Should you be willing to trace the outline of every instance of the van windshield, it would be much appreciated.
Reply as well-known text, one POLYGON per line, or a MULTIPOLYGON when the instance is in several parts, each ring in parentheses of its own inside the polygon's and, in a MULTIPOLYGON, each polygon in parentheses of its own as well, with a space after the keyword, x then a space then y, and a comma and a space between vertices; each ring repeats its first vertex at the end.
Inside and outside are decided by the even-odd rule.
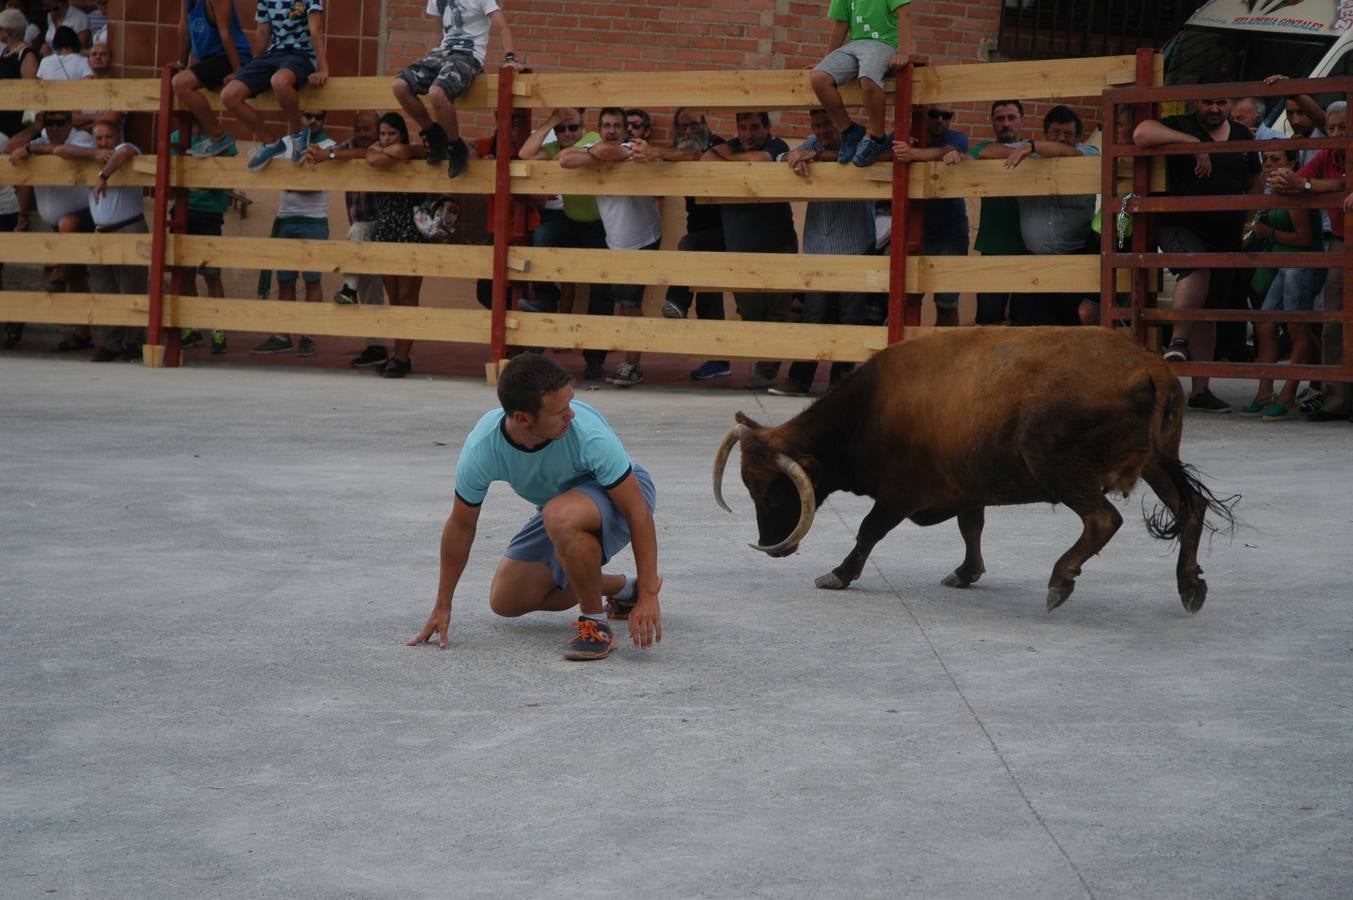
POLYGON ((1334 37, 1308 36, 1186 26, 1171 39, 1164 48, 1164 78, 1167 85, 1247 81, 1259 81, 1272 74, 1282 74, 1297 78, 1309 75, 1335 41, 1334 37))

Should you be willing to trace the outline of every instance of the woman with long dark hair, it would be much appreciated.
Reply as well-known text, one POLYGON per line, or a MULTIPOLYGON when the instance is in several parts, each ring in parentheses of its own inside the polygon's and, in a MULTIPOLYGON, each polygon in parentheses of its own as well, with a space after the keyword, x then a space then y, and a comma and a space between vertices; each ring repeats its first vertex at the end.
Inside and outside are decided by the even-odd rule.
MULTIPOLYGON (((421 193, 383 192, 376 196, 377 213, 374 240, 379 242, 422 243, 426 242, 416 227, 414 219, 415 211, 426 198, 421 193)), ((391 112, 384 115, 378 120, 378 140, 367 149, 367 163, 374 168, 387 168, 404 161, 426 157, 426 149, 421 143, 411 143, 407 124, 401 114, 391 112)), ((418 306, 422 275, 384 275, 383 282, 391 306, 418 306)), ((412 371, 410 359, 413 340, 397 339, 391 358, 377 370, 385 378, 403 378, 412 371)))

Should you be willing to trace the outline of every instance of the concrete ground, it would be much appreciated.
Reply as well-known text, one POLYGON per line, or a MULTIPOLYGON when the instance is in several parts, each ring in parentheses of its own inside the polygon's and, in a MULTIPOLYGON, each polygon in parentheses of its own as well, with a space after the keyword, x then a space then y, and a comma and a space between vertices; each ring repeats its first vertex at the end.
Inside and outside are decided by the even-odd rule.
MULTIPOLYGON (((938 584, 962 556, 956 526, 900 527, 880 545, 860 582, 844 594, 815 591, 811 581, 843 558, 868 501, 833 495, 797 556, 775 561, 754 553, 752 505, 731 471, 726 488, 735 516, 718 511, 709 492, 711 455, 737 409, 780 422, 803 401, 670 386, 586 391, 657 480, 666 640, 653 652, 624 648, 602 663, 562 661, 569 614, 499 620, 486 608, 493 563, 528 509, 501 484, 491 493, 454 611, 451 649, 406 648, 431 607, 457 449, 470 424, 495 401, 480 377, 415 377, 397 383, 329 368, 200 366, 165 372, 27 354, 0 357, 0 598, 0 897, 1165 897, 1347 897, 1353 878, 1353 645, 1347 572, 1353 509, 1353 426, 1190 415, 1184 453, 1220 494, 1242 493, 1243 529, 1204 548, 1210 599, 1197 616, 1180 607, 1169 548, 1146 537, 1138 495, 1120 505, 1128 522, 1056 613, 1043 611, 1047 575, 1080 526, 1067 510, 1027 506, 989 511, 983 582, 964 593, 938 584)), ((1216 390, 1234 403, 1247 401, 1250 385, 1223 381, 1216 390)))

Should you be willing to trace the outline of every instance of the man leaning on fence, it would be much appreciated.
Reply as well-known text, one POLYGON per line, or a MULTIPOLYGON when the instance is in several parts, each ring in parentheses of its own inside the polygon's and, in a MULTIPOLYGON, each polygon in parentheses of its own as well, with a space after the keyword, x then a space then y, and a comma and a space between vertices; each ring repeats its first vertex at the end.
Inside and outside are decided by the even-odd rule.
MULTIPOLYGON (((1299 170, 1282 169, 1270 175, 1267 182, 1270 189, 1279 193, 1322 193, 1347 191, 1346 154, 1343 149, 1323 148, 1299 170)), ((1313 421, 1328 421, 1353 419, 1353 399, 1350 395, 1350 383, 1326 380, 1321 383, 1321 399, 1319 408, 1306 413, 1306 419, 1313 421)), ((1322 361, 1326 366, 1343 364, 1343 326, 1336 322, 1326 322, 1322 334, 1322 361)), ((1344 208, 1337 204, 1327 210, 1331 231, 1329 250, 1332 262, 1341 262, 1345 249, 1344 208)), ((1323 294, 1325 311, 1343 311, 1343 287, 1345 274, 1342 268, 1337 265, 1330 268, 1323 294)), ((1347 133, 1347 105, 1345 101, 1337 101, 1326 107, 1324 130, 1329 137, 1344 137, 1347 133)))
MULTIPOLYGON (((1029 251, 1024 244, 1020 228, 1018 199, 1011 197, 983 197, 980 202, 979 225, 974 247, 982 256, 1026 255, 1029 251)), ((990 118, 995 140, 979 142, 969 153, 975 159, 1002 158, 1021 144, 1024 109, 1020 99, 996 100, 991 106, 990 118)), ((1014 315, 1014 307, 1024 299, 1008 291, 978 292, 976 299, 976 325, 1000 325, 1014 315)))
MULTIPOLYGON (((560 153, 558 159, 563 168, 585 168, 617 163, 646 163, 649 149, 639 111, 608 107, 599 112, 599 140, 581 141, 560 153), (642 126, 630 132, 628 121, 638 122, 642 126)), ((597 201, 604 225, 607 247, 612 250, 657 250, 661 242, 661 215, 657 199, 652 197, 597 196, 597 201)), ((641 284, 612 284, 609 295, 600 307, 589 302, 589 314, 611 315, 618 304, 623 316, 641 316, 646 285, 641 284)), ((631 351, 607 381, 622 387, 630 387, 643 382, 639 351, 631 351)), ((584 378, 593 380, 603 376, 606 351, 589 349, 583 351, 586 364, 584 378)))
MULTIPOLYGON (((791 208, 787 202, 774 203, 726 203, 720 206, 727 252, 736 253, 762 253, 797 254, 798 244, 791 208)), ((769 162, 788 154, 790 148, 784 141, 772 135, 768 112, 738 112, 736 116, 737 137, 710 149, 702 158, 707 161, 769 162)), ((735 304, 743 321, 770 322, 788 322, 792 296, 786 291, 766 292, 734 291, 735 304)), ((758 361, 745 387, 752 390, 766 390, 772 385, 781 367, 780 361, 758 361)))
MULTIPOLYGON (((1258 154, 1251 152, 1176 154, 1167 157, 1167 194, 1173 196, 1231 196, 1262 192, 1258 154)), ((1137 146, 1150 147, 1171 143, 1225 142, 1254 140, 1251 130, 1230 120, 1230 99, 1208 98, 1196 102, 1195 112, 1139 122, 1133 133, 1137 146)), ((1157 233, 1159 247, 1167 253, 1240 252, 1246 218, 1245 211, 1196 211, 1161 215, 1157 233)), ((1212 282, 1219 279, 1232 280, 1233 270, 1182 266, 1173 268, 1177 278, 1172 308, 1182 310, 1204 309, 1211 289, 1220 297, 1227 293, 1212 282)), ((1217 325, 1212 322, 1179 321, 1174 324, 1174 337, 1163 356, 1170 361, 1213 361, 1217 325)), ((1228 413, 1232 408, 1210 391, 1208 377, 1194 376, 1187 408, 1205 412, 1228 413)))
MULTIPOLYGON (((807 203, 803 235, 804 254, 863 255, 872 251, 876 238, 873 200, 812 200, 807 203)), ((867 295, 859 290, 839 292, 809 291, 804 294, 801 321, 805 324, 830 324, 861 325, 865 323, 867 295)), ((813 163, 835 159, 841 145, 841 136, 831 118, 822 108, 810 112, 812 135, 782 158, 796 175, 806 178, 813 163)), ((808 396, 819 365, 816 360, 792 362, 783 386, 770 386, 769 393, 782 396, 808 396)), ((837 361, 831 364, 829 385, 834 386, 853 369, 853 363, 837 361)))

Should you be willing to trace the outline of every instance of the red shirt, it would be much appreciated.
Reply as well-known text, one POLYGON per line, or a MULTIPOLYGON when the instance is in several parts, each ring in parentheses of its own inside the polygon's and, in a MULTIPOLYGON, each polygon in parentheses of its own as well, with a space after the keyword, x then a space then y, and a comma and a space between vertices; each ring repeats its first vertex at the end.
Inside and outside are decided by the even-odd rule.
MULTIPOLYGON (((509 243, 525 243, 528 235, 540 225, 540 212, 523 199, 514 196, 511 201, 509 243)), ((485 159, 492 158, 495 149, 495 139, 491 137, 478 139, 474 145, 477 157, 485 159)), ((488 229, 491 234, 494 219, 494 197, 488 195, 488 229)))
MULTIPOLYGON (((1307 179, 1345 179, 1346 164, 1336 159, 1335 151, 1328 149, 1322 149, 1305 165, 1296 172, 1301 177, 1307 179)), ((1342 242, 1344 236, 1344 225, 1345 213, 1340 205, 1327 210, 1332 234, 1342 242)))

